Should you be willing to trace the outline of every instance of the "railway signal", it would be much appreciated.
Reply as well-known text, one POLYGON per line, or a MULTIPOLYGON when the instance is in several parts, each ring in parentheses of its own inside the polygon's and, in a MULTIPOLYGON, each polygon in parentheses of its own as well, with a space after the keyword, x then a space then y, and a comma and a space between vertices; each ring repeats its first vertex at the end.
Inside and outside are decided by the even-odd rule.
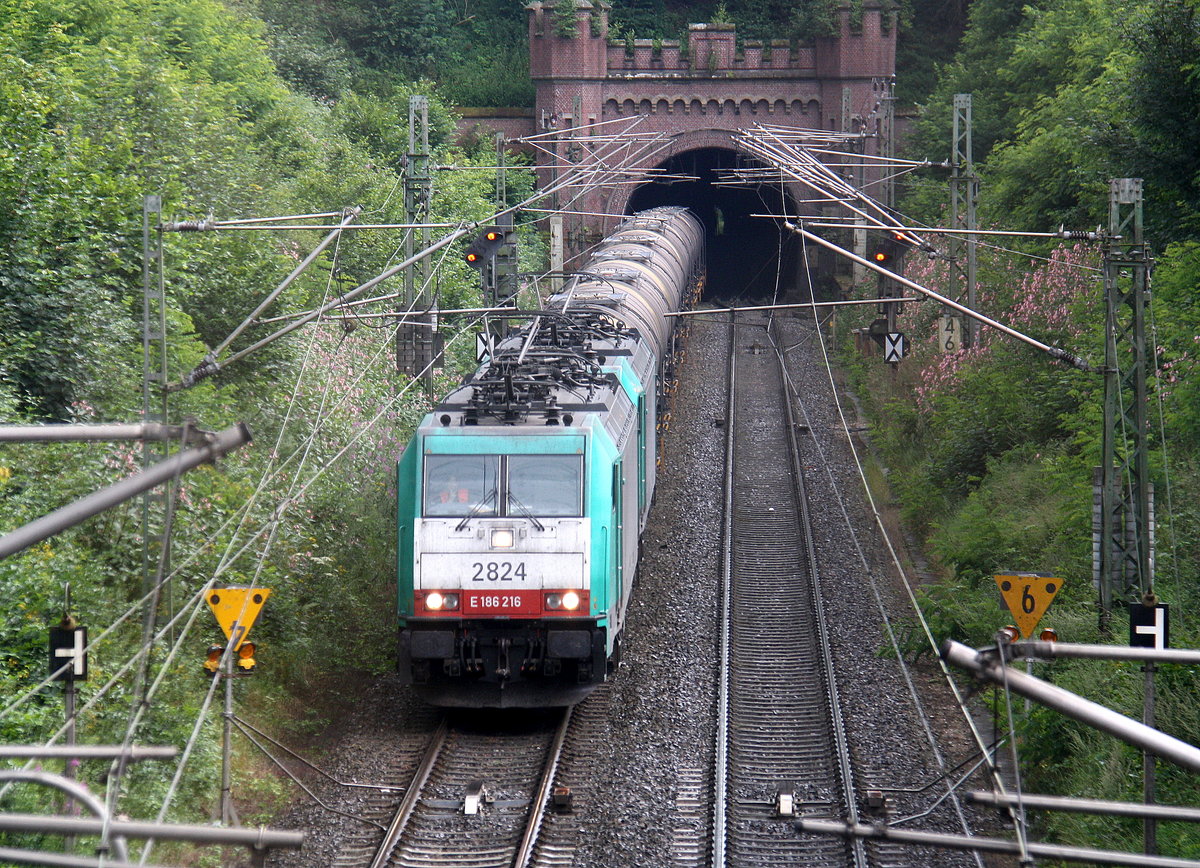
POLYGON ((476 334, 476 361, 481 363, 485 360, 491 358, 494 354, 496 335, 481 332, 476 334))
POLYGON ((903 332, 889 332, 883 338, 884 361, 893 364, 897 364, 904 356, 906 348, 906 341, 903 332))
MULTIPOLYGON (((69 583, 65 585, 65 598, 62 618, 57 626, 49 627, 49 665, 50 679, 63 682, 64 709, 66 721, 65 733, 67 746, 75 745, 76 699, 76 681, 86 680, 88 676, 87 655, 87 628, 80 625, 71 612, 71 587, 69 583)), ((65 776, 69 778, 75 777, 72 767, 68 764, 65 776)))
POLYGON ((237 649, 237 657, 236 664, 239 669, 246 672, 253 671, 256 667, 256 658, 255 660, 256 647, 254 643, 249 642, 245 642, 237 649))
POLYGON ((233 685, 235 669, 245 673, 253 671, 256 666, 255 645, 247 641, 247 636, 271 592, 269 588, 237 586, 209 589, 204 596, 228 641, 227 646, 215 645, 210 646, 204 667, 214 677, 225 662, 225 706, 222 740, 221 803, 222 822, 228 824, 237 821, 232 799, 231 745, 233 710, 233 685))
POLYGON ((889 232, 881 234, 874 239, 868 258, 880 266, 892 271, 899 271, 898 266, 902 264, 904 254, 910 246, 899 233, 889 232))
POLYGON ((266 588, 227 587, 211 589, 207 594, 206 599, 226 637, 234 641, 234 651, 238 650, 247 637, 271 591, 266 588))
POLYGON ((464 261, 473 268, 482 269, 493 259, 506 239, 504 230, 497 226, 490 226, 485 229, 467 248, 464 254, 464 261))
MULTIPOLYGON (((464 253, 464 261, 480 273, 481 286, 486 304, 493 307, 516 305, 518 265, 516 237, 511 212, 497 216, 499 224, 486 227, 480 235, 469 245, 464 253)), ((504 320, 489 320, 489 329, 497 339, 507 330, 504 320)))
POLYGON ((1151 605, 1140 603, 1128 603, 1130 620, 1129 646, 1162 649, 1169 647, 1169 606, 1155 602, 1151 605))
MULTIPOLYGON (((235 660, 237 668, 244 672, 252 672, 257 667, 255 643, 243 642, 237 649, 235 653, 235 660)), ((219 670, 226 646, 217 644, 211 644, 208 649, 203 667, 209 676, 215 676, 219 670)))
POLYGON ((939 317, 939 345, 944 353, 956 353, 962 344, 962 317, 947 314, 939 317))
POLYGON ((1046 574, 1030 573, 995 574, 994 578, 1006 604, 1016 621, 1022 638, 1029 638, 1052 601, 1062 586, 1062 580, 1046 574))
MULTIPOLYGON (((902 274, 904 254, 910 246, 899 233, 889 232, 879 233, 873 241, 873 245, 868 252, 868 258, 877 265, 893 273, 902 274)), ((880 272, 877 276, 878 295, 882 299, 900 298, 903 294, 900 286, 894 279, 880 272)), ((885 301, 880 304, 880 312, 886 316, 886 333, 890 335, 898 334, 896 318, 901 312, 902 306, 899 302, 885 301)), ((903 356, 903 347, 894 343, 890 349, 885 347, 886 361, 895 365, 903 356)))
POLYGON ((72 682, 76 680, 87 680, 87 631, 85 627, 77 626, 73 618, 65 617, 60 625, 49 629, 49 668, 53 680, 72 682))
MULTIPOLYGON (((247 636, 272 590, 265 588, 228 587, 211 589, 205 597, 227 639, 233 642, 233 661, 241 671, 250 672, 256 668, 255 645, 247 641, 247 636)), ((209 647, 204 665, 209 674, 215 674, 220 668, 226 646, 213 644, 209 647)))

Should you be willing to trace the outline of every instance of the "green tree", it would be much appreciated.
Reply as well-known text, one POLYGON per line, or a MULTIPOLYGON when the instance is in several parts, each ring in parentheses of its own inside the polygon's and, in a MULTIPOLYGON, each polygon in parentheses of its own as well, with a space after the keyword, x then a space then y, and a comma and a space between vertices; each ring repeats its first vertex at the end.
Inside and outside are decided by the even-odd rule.
POLYGON ((575 0, 558 0, 553 10, 554 14, 554 21, 553 28, 556 35, 561 38, 572 38, 576 35, 578 17, 576 13, 576 7, 575 0))
POLYGON ((959 92, 973 93, 973 150, 985 186, 979 210, 983 221, 1001 220, 1006 228, 1043 229, 1094 225, 1105 218, 1107 182, 1117 169, 1101 144, 1112 126, 1114 97, 1122 92, 1128 69, 1128 54, 1122 38, 1127 22, 1126 13, 1098 0, 1083 0, 1041 5, 1021 5, 1002 0, 989 0, 971 6, 971 24, 958 57, 931 96, 913 146, 932 156, 949 150, 952 97, 959 92))
POLYGON ((347 42, 371 65, 396 71, 411 77, 430 75, 449 46, 455 22, 450 5, 444 0, 385 0, 379 3, 368 0, 354 0, 347 4, 355 14, 354 26, 346 33, 347 42))
POLYGON ((1152 238, 1200 238, 1200 127, 1200 13, 1195 4, 1173 0, 1154 0, 1137 9, 1122 29, 1125 44, 1133 56, 1125 74, 1119 107, 1108 114, 1109 142, 1119 176, 1140 177, 1146 180, 1147 220, 1152 238))
POLYGON ((966 29, 970 4, 965 0, 906 0, 900 7, 900 28, 897 38, 897 72, 896 95, 901 104, 910 105, 925 101, 938 82, 938 70, 947 66, 952 60, 966 29))
POLYGON ((1010 137, 1019 109, 1030 102, 1029 95, 1037 93, 1042 80, 1019 84, 1015 92, 1001 77, 1001 70, 1014 51, 1014 46, 1026 25, 1026 15, 1034 13, 1040 4, 1028 4, 1020 0, 975 0, 969 7, 968 26, 954 60, 941 72, 937 87, 922 105, 921 117, 907 146, 912 152, 927 155, 949 155, 953 96, 958 93, 973 93, 973 143, 975 160, 984 161, 996 143, 1010 137))

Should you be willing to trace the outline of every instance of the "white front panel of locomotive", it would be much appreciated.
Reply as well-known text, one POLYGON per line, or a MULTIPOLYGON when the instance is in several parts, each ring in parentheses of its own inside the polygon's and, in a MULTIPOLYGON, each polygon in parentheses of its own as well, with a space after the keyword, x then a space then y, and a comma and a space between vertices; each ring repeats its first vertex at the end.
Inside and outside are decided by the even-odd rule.
POLYGON ((417 521, 414 539, 414 586, 418 589, 551 589, 586 588, 589 570, 588 543, 590 536, 590 518, 539 518, 543 530, 538 530, 531 522, 500 519, 472 519, 464 529, 456 530, 461 518, 424 518, 417 521))

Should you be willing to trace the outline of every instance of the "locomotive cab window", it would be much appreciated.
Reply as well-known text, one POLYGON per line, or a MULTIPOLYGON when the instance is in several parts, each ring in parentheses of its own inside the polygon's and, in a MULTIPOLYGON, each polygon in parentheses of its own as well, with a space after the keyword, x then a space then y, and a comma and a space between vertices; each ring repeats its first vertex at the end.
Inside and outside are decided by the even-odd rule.
POLYGON ((428 455, 425 461, 424 514, 431 517, 472 516, 495 516, 498 511, 497 500, 500 456, 488 455, 428 455))
POLYGON ((506 509, 509 516, 527 514, 540 517, 566 517, 582 515, 582 458, 577 455, 514 455, 507 457, 506 509))
POLYGON ((583 461, 580 455, 439 455, 425 456, 424 515, 428 517, 570 517, 582 515, 583 461))

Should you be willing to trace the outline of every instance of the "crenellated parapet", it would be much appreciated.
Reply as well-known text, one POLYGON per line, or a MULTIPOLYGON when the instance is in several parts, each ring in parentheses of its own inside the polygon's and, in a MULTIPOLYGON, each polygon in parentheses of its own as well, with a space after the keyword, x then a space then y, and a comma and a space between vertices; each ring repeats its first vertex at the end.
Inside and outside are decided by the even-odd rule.
POLYGON ((689 27, 688 39, 685 44, 677 40, 635 40, 632 53, 625 44, 608 44, 607 66, 610 77, 653 77, 668 74, 674 77, 693 77, 754 78, 759 76, 786 78, 815 75, 815 56, 813 47, 794 48, 787 39, 764 43, 756 41, 747 42, 742 49, 738 50, 735 28, 731 25, 694 24, 689 27))
POLYGON ((535 79, 561 76, 620 77, 628 75, 653 76, 667 72, 686 77, 703 77, 716 74, 726 77, 743 77, 756 74, 809 75, 832 78, 889 75, 894 71, 897 6, 890 0, 864 0, 857 16, 848 4, 839 9, 838 35, 813 39, 810 45, 794 46, 789 40, 749 41, 739 48, 734 24, 704 23, 690 24, 686 41, 637 39, 632 45, 608 40, 608 17, 611 5, 603 0, 535 0, 527 5, 530 15, 531 74, 535 79), (559 4, 574 3, 574 28, 564 27, 559 4))
POLYGON ((851 6, 843 5, 839 11, 839 35, 815 40, 814 57, 817 76, 826 79, 847 79, 876 77, 894 74, 898 13, 896 4, 888 0, 863 0, 860 16, 856 19, 851 6))
POLYGON ((575 78, 582 77, 603 78, 607 71, 608 14, 612 6, 604 0, 535 0, 527 5, 529 13, 530 65, 532 78, 575 78), (568 4, 574 5, 574 26, 569 28, 559 7, 568 4))
MULTIPOLYGON (((869 135, 876 122, 882 83, 894 79, 897 14, 895 0, 865 0, 839 8, 836 35, 812 39, 806 45, 782 40, 739 43, 733 24, 709 23, 690 24, 685 40, 609 40, 609 3, 604 0, 534 0, 528 3, 531 74, 536 90, 534 120, 536 130, 600 129, 607 135, 624 128, 604 123, 636 118, 638 135, 665 134, 670 142, 653 153, 656 161, 696 148, 733 148, 735 133, 759 123, 869 135)), ((629 188, 615 184, 610 192, 590 194, 582 209, 596 214, 621 212, 629 188)), ((545 148, 539 158, 543 165, 574 157, 579 148, 568 135, 559 152, 545 148)), ((863 147, 870 151, 875 144, 865 141, 863 147)), ((568 233, 568 246, 578 247, 568 233)))

